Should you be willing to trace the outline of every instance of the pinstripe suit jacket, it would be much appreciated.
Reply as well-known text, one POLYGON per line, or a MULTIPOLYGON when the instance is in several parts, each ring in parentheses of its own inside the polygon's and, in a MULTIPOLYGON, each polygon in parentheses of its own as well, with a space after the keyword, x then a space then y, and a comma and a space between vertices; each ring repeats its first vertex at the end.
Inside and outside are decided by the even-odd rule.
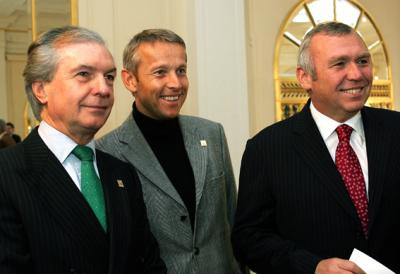
POLYGON ((155 273, 165 273, 165 267, 160 258, 157 244, 149 229, 140 185, 135 170, 128 165, 100 151, 96 152, 98 168, 105 196, 109 233, 105 234, 88 204, 61 164, 44 143, 35 129, 23 142, 11 148, 0 151, 0 274, 47 274, 70 273, 92 274, 155 273), (125 184, 123 188, 118 186, 117 179, 125 184))
POLYGON ((365 107, 362 111, 362 117, 365 133, 369 175, 369 239, 365 240, 356 211, 326 146, 312 117, 308 103, 300 114, 264 129, 248 142, 242 161, 238 205, 233 236, 232 236, 235 254, 239 260, 246 263, 257 273, 314 273, 316 265, 321 259, 333 257, 349 258, 354 247, 361 250, 386 265, 394 271, 400 273, 399 253, 400 239, 400 114, 396 112, 365 107))
MULTIPOLYGON (((236 189, 228 150, 223 129, 221 125, 204 119, 186 116, 179 116, 179 120, 187 153, 194 173, 196 194, 196 213, 194 235, 192 232, 187 210, 182 200, 159 163, 145 139, 131 114, 126 121, 118 128, 96 142, 98 147, 124 161, 129 162, 136 167, 141 181, 151 229, 159 243, 162 258, 166 264, 169 273, 180 273, 184 274, 197 273, 207 274, 214 273, 223 274, 240 272, 234 259, 230 241, 231 230, 236 202, 236 189), (205 141, 202 146, 201 140, 205 141)), ((173 154, 170 161, 174 161, 173 154)))

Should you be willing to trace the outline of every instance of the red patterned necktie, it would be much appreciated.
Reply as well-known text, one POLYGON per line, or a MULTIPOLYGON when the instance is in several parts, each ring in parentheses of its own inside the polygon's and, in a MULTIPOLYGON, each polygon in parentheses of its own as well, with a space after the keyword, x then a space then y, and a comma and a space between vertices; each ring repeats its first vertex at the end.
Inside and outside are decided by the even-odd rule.
POLYGON ((353 128, 344 124, 337 127, 336 130, 339 139, 339 143, 336 150, 335 162, 338 170, 340 173, 344 183, 355 207, 360 220, 365 238, 368 238, 368 204, 365 183, 361 167, 358 159, 349 142, 353 128))

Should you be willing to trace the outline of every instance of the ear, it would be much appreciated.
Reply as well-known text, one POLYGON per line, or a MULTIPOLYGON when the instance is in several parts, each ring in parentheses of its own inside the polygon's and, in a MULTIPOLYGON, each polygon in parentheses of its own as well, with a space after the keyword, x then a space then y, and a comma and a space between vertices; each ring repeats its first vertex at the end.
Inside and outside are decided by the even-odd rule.
POLYGON ((32 83, 32 90, 34 95, 39 102, 44 105, 45 104, 46 104, 48 100, 46 91, 45 90, 43 82, 39 81, 35 81, 37 82, 32 83))
POLYGON ((131 72, 125 69, 124 68, 121 72, 121 77, 124 84, 127 89, 128 89, 134 96, 137 91, 137 81, 138 83, 136 76, 131 72))
POLYGON ((296 75, 297 79, 302 87, 307 91, 311 90, 312 86, 312 80, 313 82, 311 75, 302 68, 298 67, 297 67, 296 71, 296 75))

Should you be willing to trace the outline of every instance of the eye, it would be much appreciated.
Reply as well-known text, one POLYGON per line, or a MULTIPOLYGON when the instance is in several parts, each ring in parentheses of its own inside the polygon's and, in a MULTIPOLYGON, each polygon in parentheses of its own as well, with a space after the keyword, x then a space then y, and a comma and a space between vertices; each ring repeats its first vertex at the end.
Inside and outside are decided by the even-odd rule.
POLYGON ((85 78, 90 76, 90 73, 87 71, 81 71, 77 73, 77 76, 84 77, 85 77, 85 78))
POLYGON ((155 71, 154 70, 153 75, 154 75, 158 77, 164 76, 167 72, 165 69, 159 69, 155 71))
POLYGON ((177 71, 177 74, 180 75, 186 75, 187 72, 185 67, 181 67, 183 68, 179 68, 177 71))
POLYGON ((368 58, 359 58, 361 59, 357 60, 357 63, 360 65, 366 65, 370 64, 370 59, 368 58))
POLYGON ((106 80, 113 82, 115 79, 115 75, 111 74, 108 74, 105 76, 106 80))
POLYGON ((346 64, 345 63, 344 61, 339 61, 335 63, 334 62, 334 67, 342 67, 346 64))

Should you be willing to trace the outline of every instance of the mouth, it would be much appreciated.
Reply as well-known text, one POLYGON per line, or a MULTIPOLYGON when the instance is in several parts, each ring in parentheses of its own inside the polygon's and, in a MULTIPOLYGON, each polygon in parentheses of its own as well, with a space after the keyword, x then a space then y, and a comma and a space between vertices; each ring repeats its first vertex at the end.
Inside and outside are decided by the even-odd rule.
POLYGON ((108 106, 104 106, 90 105, 85 105, 87 106, 83 106, 90 109, 99 110, 107 110, 108 108, 108 106))
POLYGON ((174 102, 178 100, 180 96, 184 95, 181 92, 180 94, 174 95, 161 95, 160 98, 162 99, 170 102, 174 102))
POLYGON ((361 94, 363 91, 365 87, 356 87, 358 88, 344 89, 340 89, 340 91, 347 94, 354 95, 361 94))

